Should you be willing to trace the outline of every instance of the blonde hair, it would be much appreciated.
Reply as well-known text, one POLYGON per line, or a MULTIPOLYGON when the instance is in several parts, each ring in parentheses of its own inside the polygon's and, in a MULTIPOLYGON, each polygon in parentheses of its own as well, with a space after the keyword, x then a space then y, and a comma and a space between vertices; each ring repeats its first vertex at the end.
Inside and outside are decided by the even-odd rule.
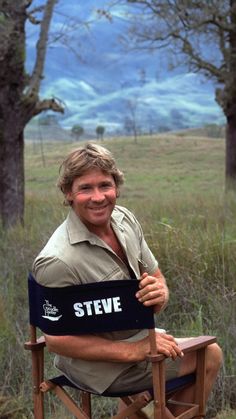
MULTIPOLYGON (((72 186, 74 179, 83 175, 87 171, 94 168, 98 168, 112 176, 115 182, 117 189, 124 183, 124 176, 122 172, 117 168, 115 161, 111 153, 106 148, 96 144, 89 143, 83 147, 78 148, 70 153, 65 159, 62 163, 59 169, 59 176, 57 184, 60 189, 64 195, 71 191, 72 186)), ((65 198, 64 205, 71 205, 65 198)))

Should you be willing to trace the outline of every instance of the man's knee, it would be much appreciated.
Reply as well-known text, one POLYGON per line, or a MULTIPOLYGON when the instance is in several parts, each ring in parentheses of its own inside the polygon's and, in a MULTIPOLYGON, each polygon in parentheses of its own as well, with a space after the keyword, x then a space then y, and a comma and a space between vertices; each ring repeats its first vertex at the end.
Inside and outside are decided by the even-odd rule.
MULTIPOLYGON (((207 372, 211 371, 218 372, 222 364, 223 360, 223 356, 222 351, 220 347, 217 343, 213 343, 207 347, 206 358, 206 368, 207 372)), ((179 376, 185 375, 194 372, 196 369, 196 352, 192 352, 185 355, 183 359, 181 361, 179 372, 179 376)))
POLYGON ((207 347, 207 359, 206 366, 207 370, 211 370, 218 371, 220 368, 222 364, 223 360, 223 355, 222 351, 220 347, 217 343, 213 343, 207 347))
POLYGON ((185 354, 183 358, 182 357, 179 370, 179 374, 177 375, 181 376, 189 374, 195 371, 196 369, 196 353, 195 351, 190 353, 185 354))

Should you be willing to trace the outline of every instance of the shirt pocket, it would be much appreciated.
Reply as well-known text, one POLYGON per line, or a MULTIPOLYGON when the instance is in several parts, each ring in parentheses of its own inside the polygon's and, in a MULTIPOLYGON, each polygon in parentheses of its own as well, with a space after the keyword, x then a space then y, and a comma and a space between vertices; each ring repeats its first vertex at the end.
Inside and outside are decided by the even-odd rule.
POLYGON ((101 279, 101 281, 114 280, 118 280, 125 279, 125 276, 123 271, 117 266, 111 270, 101 279))

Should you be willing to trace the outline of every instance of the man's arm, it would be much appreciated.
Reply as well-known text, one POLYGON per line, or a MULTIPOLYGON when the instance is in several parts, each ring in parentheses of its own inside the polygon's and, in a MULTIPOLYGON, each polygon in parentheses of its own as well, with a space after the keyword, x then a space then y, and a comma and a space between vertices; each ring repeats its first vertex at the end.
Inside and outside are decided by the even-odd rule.
POLYGON ((161 269, 157 269, 155 273, 151 275, 147 273, 143 273, 140 279, 140 283, 139 285, 140 289, 137 293, 136 296, 140 302, 147 306, 154 306, 154 311, 159 312, 165 308, 168 302, 169 298, 169 293, 167 285, 164 277, 160 270, 161 269))
MULTIPOLYGON (((143 361, 150 352, 149 341, 148 337, 147 337, 135 342, 115 341, 109 340, 98 336, 92 335, 68 336, 59 336, 45 335, 46 343, 49 351, 71 358, 78 358, 89 361, 132 362, 136 362, 143 361)), ((173 336, 162 333, 157 333, 156 336, 158 352, 174 359, 178 356, 182 356, 181 350, 179 349, 178 345, 173 336)))

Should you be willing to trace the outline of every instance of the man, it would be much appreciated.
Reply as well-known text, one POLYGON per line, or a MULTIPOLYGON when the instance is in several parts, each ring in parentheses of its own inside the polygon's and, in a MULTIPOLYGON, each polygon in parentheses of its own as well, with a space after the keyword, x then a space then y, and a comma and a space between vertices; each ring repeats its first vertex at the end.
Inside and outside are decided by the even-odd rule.
MULTIPOLYGON (((146 306, 153 306, 156 313, 163 310, 167 304, 169 295, 165 279, 160 270, 156 259, 148 247, 140 225, 132 213, 125 208, 116 205, 120 187, 123 182, 123 173, 118 169, 110 152, 103 147, 89 143, 84 147, 73 151, 64 161, 60 169, 60 176, 58 184, 65 197, 65 203, 70 206, 68 217, 56 230, 34 262, 33 272, 38 282, 49 287, 60 287, 97 281, 133 278, 139 279, 139 290, 136 295, 137 299, 146 306)), ((101 394, 106 390, 113 392, 130 389, 139 391, 152 386, 151 366, 145 360, 150 349, 148 338, 143 331, 123 331, 96 335, 70 336, 45 336, 48 349, 57 354, 54 364, 74 383, 85 389, 90 389, 101 394)), ((183 355, 175 338, 165 333, 156 332, 156 338, 159 352, 166 356, 168 378, 193 372, 196 365, 195 354, 183 355)), ((208 397, 217 375, 222 359, 221 351, 217 344, 208 346, 207 357, 206 397, 208 397)), ((183 391, 180 398, 190 402, 193 396, 192 389, 183 391)))

